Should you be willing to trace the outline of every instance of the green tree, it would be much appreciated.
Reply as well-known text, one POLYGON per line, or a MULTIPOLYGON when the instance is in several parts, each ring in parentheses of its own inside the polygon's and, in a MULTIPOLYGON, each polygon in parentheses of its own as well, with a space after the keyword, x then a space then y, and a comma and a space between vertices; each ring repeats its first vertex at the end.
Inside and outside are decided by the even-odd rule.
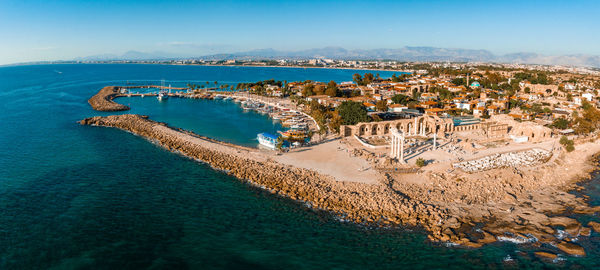
POLYGON ((416 165, 416 166, 420 167, 424 167, 426 164, 425 160, 422 158, 418 158, 415 163, 416 165))
POLYGON ((409 96, 398 94, 396 95, 394 95, 391 99, 394 104, 397 104, 406 105, 412 100, 409 96))
POLYGON ((368 122, 369 119, 366 108, 360 103, 352 101, 345 101, 340 104, 336 109, 340 116, 342 120, 342 125, 354 125, 360 122, 368 122))
POLYGON ((567 151, 567 152, 571 152, 576 149, 574 147, 574 143, 573 141, 568 139, 566 136, 562 136, 560 140, 559 141, 560 144, 564 146, 567 151))
POLYGON ((367 73, 363 75, 365 76, 364 77, 362 81, 363 85, 366 85, 372 83, 374 80, 375 79, 373 74, 371 73, 367 73))
POLYGON ((387 101, 385 100, 381 100, 377 101, 375 106, 378 111, 386 112, 388 110, 387 101))
POLYGON ((340 129, 340 125, 342 124, 342 119, 340 115, 337 111, 333 111, 335 112, 332 112, 330 121, 329 122, 329 128, 337 133, 339 133, 340 129))
POLYGON ((302 94, 305 98, 306 97, 310 96, 315 95, 314 90, 314 85, 311 83, 307 83, 309 84, 305 84, 302 91, 302 94))
POLYGON ((336 83, 334 81, 330 81, 327 86, 326 90, 325 91, 325 95, 332 97, 335 97, 340 95, 339 90, 336 83))
POLYGON ((466 79, 464 78, 454 78, 456 79, 452 79, 451 81, 454 85, 458 86, 462 85, 466 86, 466 79))

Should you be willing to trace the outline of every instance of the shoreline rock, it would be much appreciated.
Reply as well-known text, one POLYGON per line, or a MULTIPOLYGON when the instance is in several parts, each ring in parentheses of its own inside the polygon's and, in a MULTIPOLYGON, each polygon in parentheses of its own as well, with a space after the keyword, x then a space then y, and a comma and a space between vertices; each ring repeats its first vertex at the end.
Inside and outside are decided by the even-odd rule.
POLYGON ((115 86, 106 86, 100 90, 97 94, 91 97, 88 102, 94 110, 101 111, 126 111, 130 109, 128 106, 117 103, 113 101, 114 98, 119 96, 119 87, 115 86))

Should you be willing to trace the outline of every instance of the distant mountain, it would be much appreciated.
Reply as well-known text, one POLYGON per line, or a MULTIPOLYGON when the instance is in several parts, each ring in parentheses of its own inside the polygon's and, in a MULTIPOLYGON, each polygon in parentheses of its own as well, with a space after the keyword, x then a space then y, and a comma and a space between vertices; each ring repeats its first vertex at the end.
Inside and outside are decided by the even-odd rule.
POLYGON ((234 59, 243 60, 276 59, 297 59, 326 58, 342 60, 394 60, 401 61, 474 62, 488 62, 534 64, 562 65, 577 66, 600 67, 600 56, 586 55, 569 55, 551 56, 525 52, 500 55, 496 55, 486 50, 461 49, 457 48, 415 47, 406 47, 395 49, 348 50, 340 47, 326 47, 296 51, 282 51, 269 48, 242 52, 217 54, 194 57, 184 57, 162 52, 145 53, 136 51, 130 51, 120 56, 109 54, 98 55, 80 58, 75 60, 89 61, 120 60, 164 60, 169 59, 192 58, 207 60, 230 60, 234 59))
POLYGON ((201 59, 214 60, 245 59, 255 59, 259 58, 268 59, 290 58, 294 59, 323 58, 355 60, 388 60, 411 61, 489 61, 494 59, 495 57, 491 52, 484 50, 450 49, 427 47, 406 47, 399 49, 348 50, 339 47, 327 47, 321 48, 296 51, 280 51, 272 49, 264 49, 245 52, 226 54, 219 54, 200 57, 201 59))

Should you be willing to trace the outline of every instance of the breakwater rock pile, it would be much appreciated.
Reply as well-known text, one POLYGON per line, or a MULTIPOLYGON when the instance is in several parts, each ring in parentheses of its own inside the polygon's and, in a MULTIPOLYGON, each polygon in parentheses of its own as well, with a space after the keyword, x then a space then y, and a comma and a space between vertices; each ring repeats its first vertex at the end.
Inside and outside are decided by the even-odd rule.
POLYGON ((475 172, 507 167, 520 167, 537 165, 547 161, 552 156, 551 152, 541 149, 534 149, 523 151, 489 155, 478 159, 453 164, 453 168, 458 168, 470 173, 475 172))
POLYGON ((115 102, 112 100, 120 95, 119 91, 119 87, 115 86, 106 86, 100 90, 97 94, 91 97, 88 102, 94 110, 101 111, 125 111, 130 109, 129 107, 115 102))

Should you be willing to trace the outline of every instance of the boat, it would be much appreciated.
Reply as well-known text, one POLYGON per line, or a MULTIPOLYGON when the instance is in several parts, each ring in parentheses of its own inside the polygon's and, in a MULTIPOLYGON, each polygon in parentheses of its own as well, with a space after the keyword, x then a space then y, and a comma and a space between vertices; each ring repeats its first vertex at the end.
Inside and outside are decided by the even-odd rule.
POLYGON ((273 150, 277 148, 277 143, 279 136, 268 133, 264 132, 266 133, 259 133, 257 136, 257 138, 260 144, 273 150))
POLYGON ((282 137, 286 139, 297 140, 304 140, 307 136, 306 132, 302 131, 295 130, 290 130, 284 132, 278 131, 282 136, 282 137))
POLYGON ((157 96, 157 98, 160 102, 161 101, 168 99, 169 96, 168 95, 165 91, 161 91, 157 96))
MULTIPOLYGON (((164 80, 161 80, 161 89, 158 94, 157 97, 158 100, 161 101, 168 99, 168 94, 164 89, 164 80)), ((169 87, 170 89, 170 86, 169 87)))

